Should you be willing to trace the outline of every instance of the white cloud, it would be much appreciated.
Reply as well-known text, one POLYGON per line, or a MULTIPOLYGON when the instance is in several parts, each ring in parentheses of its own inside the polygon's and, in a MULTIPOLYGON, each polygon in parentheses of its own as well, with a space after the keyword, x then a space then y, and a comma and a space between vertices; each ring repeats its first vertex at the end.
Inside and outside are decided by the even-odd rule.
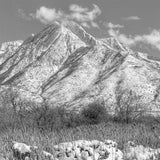
POLYGON ((129 17, 125 17, 122 19, 127 20, 140 20, 140 17, 136 16, 131 16, 129 17))
POLYGON ((116 29, 120 28, 124 28, 124 26, 119 24, 114 24, 110 22, 108 23, 104 23, 104 24, 107 28, 112 29, 110 28, 115 29, 116 27, 116 29))
POLYGON ((130 35, 126 35, 119 32, 119 30, 116 30, 112 28, 108 30, 109 35, 110 35, 116 38, 121 42, 130 47, 134 46, 135 45, 140 42, 145 42, 143 43, 149 44, 158 49, 159 51, 160 49, 160 30, 155 30, 157 29, 152 30, 149 34, 137 35, 134 36, 130 35))
POLYGON ((99 26, 96 22, 92 21, 91 24, 92 27, 99 28, 99 26))
POLYGON ((31 20, 32 18, 31 17, 26 15, 23 9, 18 9, 18 12, 19 16, 26 20, 31 20))
POLYGON ((88 10, 88 8, 83 8, 82 6, 75 4, 71 4, 69 8, 70 11, 77 12, 87 12, 88 10))
POLYGON ((34 18, 39 19, 41 22, 46 24, 51 22, 55 20, 57 20, 63 18, 64 14, 63 15, 62 11, 58 10, 60 11, 56 11, 56 9, 52 8, 54 9, 47 8, 43 6, 41 7, 36 12, 36 14, 32 14, 34 18))
POLYGON ((136 44, 137 42, 135 39, 130 36, 126 36, 125 34, 119 34, 118 36, 118 40, 128 46, 132 46, 136 44))
POLYGON ((109 35, 117 38, 119 34, 119 30, 115 30, 112 28, 111 27, 108 31, 108 33, 109 35))
POLYGON ((61 21, 65 19, 69 20, 73 20, 78 22, 85 27, 87 27, 89 28, 90 26, 95 27, 99 27, 97 23, 95 21, 97 17, 101 14, 101 10, 100 9, 97 5, 93 4, 93 9, 91 10, 88 8, 84 8, 81 6, 75 4, 71 4, 69 8, 70 13, 68 14, 62 11, 63 10, 58 10, 54 8, 48 8, 44 6, 42 6, 35 12, 37 13, 31 14, 32 17, 41 21, 41 22, 46 24, 51 23, 56 20, 61 21))
POLYGON ((141 39, 145 41, 145 42, 150 44, 154 46, 158 49, 160 50, 160 30, 153 30, 150 34, 146 35, 143 35, 142 38, 144 39, 141 39))

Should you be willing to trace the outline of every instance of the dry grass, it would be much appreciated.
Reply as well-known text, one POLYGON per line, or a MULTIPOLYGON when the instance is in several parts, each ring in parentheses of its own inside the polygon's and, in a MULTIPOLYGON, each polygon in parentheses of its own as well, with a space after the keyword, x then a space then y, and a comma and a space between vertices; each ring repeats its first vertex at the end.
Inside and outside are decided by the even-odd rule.
MULTIPOLYGON (((7 109, 1 108, 0 113, 0 156, 7 157, 12 157, 12 152, 10 146, 10 142, 13 140, 19 142, 23 142, 29 145, 35 145, 44 150, 51 152, 54 145, 59 143, 82 139, 89 140, 95 139, 97 140, 104 141, 104 139, 110 139, 116 141, 122 150, 124 143, 130 140, 136 142, 134 143, 140 144, 154 148, 160 147, 160 141, 159 137, 160 133, 160 124, 154 119, 144 118, 138 121, 130 123, 115 122, 113 119, 107 117, 105 118, 103 114, 103 121, 99 121, 100 115, 96 113, 92 110, 87 110, 87 114, 83 114, 88 118, 84 120, 80 118, 74 119, 74 117, 68 117, 64 115, 64 111, 62 108, 61 110, 57 109, 50 111, 39 110, 36 112, 22 112, 17 114, 13 113, 12 109, 7 109), (91 123, 91 119, 95 118, 95 124, 91 123), (91 112, 92 116, 88 114, 91 112)), ((101 114, 105 112, 100 112, 98 108, 97 112, 101 114)))

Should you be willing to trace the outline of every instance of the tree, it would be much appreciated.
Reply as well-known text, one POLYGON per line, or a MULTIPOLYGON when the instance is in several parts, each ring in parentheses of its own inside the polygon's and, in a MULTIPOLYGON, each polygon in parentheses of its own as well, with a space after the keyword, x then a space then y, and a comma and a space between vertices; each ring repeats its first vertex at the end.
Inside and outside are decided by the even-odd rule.
POLYGON ((141 102, 141 96, 137 95, 136 94, 134 91, 127 89, 122 89, 121 87, 117 87, 116 94, 116 119, 117 119, 124 122, 129 123, 129 121, 134 120, 140 117, 144 112, 144 108, 142 108, 143 106, 141 102))

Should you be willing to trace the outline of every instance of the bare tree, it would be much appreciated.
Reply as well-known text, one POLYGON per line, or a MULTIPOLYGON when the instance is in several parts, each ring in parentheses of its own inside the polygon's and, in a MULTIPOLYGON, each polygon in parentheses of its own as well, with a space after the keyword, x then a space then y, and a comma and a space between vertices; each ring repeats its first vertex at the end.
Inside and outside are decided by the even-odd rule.
POLYGON ((144 108, 141 101, 141 96, 137 95, 133 90, 128 89, 124 89, 122 85, 123 79, 118 83, 116 90, 116 118, 118 118, 118 120, 125 121, 123 122, 129 123, 130 120, 134 120, 139 117, 144 113, 144 108))

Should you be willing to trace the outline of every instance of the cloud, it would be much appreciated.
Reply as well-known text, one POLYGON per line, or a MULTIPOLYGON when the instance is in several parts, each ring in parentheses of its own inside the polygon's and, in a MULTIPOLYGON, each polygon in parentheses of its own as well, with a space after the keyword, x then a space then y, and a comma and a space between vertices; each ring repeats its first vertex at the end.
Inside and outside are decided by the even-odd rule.
POLYGON ((80 12, 87 12, 88 10, 88 8, 83 8, 82 6, 75 4, 71 4, 69 8, 70 11, 82 13, 80 12))
POLYGON ((136 16, 131 16, 129 17, 125 17, 122 19, 127 20, 140 20, 140 17, 136 16))
MULTIPOLYGON (((91 11, 78 12, 77 10, 75 13, 75 11, 70 14, 69 16, 71 16, 71 20, 72 19, 76 20, 80 22, 86 21, 84 22, 93 22, 97 17, 97 16, 101 14, 101 11, 97 5, 93 4, 93 8, 94 7, 91 11)), ((84 9, 86 9, 85 7, 84 9)), ((78 5, 77 6, 78 8, 78 5)))
POLYGON ((155 30, 157 29, 152 30, 149 34, 137 35, 126 35, 119 32, 119 30, 116 30, 112 28, 108 30, 109 35, 110 35, 116 38, 121 42, 130 47, 134 46, 140 42, 147 43, 145 44, 149 44, 151 45, 159 50, 160 50, 160 30, 155 30))
POLYGON ((111 29, 108 30, 108 33, 109 35, 114 37, 119 40, 119 41, 127 46, 131 47, 132 46, 137 45, 135 44, 139 41, 138 40, 137 38, 130 35, 126 35, 119 32, 121 31, 117 30, 111 28, 111 29))
POLYGON ((134 36, 134 38, 131 36, 127 36, 124 34, 119 34, 118 36, 118 40, 128 46, 132 46, 136 45, 137 41, 138 42, 134 36))
POLYGON ((59 9, 58 10, 54 8, 48 8, 44 6, 42 6, 33 14, 34 13, 30 14, 32 17, 32 18, 37 19, 41 22, 45 24, 49 24, 56 20, 58 21, 67 20, 73 20, 78 22, 85 27, 89 28, 90 27, 99 27, 99 26, 95 21, 97 17, 101 14, 101 10, 100 9, 97 5, 93 4, 93 9, 91 10, 88 8, 83 8, 83 7, 76 4, 73 4, 69 6, 69 9, 70 13, 68 14, 63 11, 59 9))
POLYGON ((57 10, 53 8, 54 9, 47 8, 43 6, 41 7, 36 12, 36 14, 32 14, 32 17, 37 19, 41 21, 42 23, 46 24, 51 22, 55 20, 62 19, 64 15, 64 14, 63 12, 59 10, 57 12, 57 10))
POLYGON ((108 31, 108 34, 111 36, 118 38, 119 34, 119 30, 116 30, 112 28, 111 27, 108 31))
POLYGON ((124 28, 124 26, 119 24, 114 24, 110 22, 108 23, 104 22, 104 26, 110 29, 112 28, 113 29, 124 28))
POLYGON ((18 9, 18 13, 20 17, 24 19, 29 21, 30 20, 32 19, 31 16, 27 16, 24 11, 23 9, 18 9))
POLYGON ((143 35, 142 37, 142 41, 146 41, 145 42, 150 44, 156 47, 156 48, 160 50, 160 30, 153 30, 150 34, 146 35, 143 35))

